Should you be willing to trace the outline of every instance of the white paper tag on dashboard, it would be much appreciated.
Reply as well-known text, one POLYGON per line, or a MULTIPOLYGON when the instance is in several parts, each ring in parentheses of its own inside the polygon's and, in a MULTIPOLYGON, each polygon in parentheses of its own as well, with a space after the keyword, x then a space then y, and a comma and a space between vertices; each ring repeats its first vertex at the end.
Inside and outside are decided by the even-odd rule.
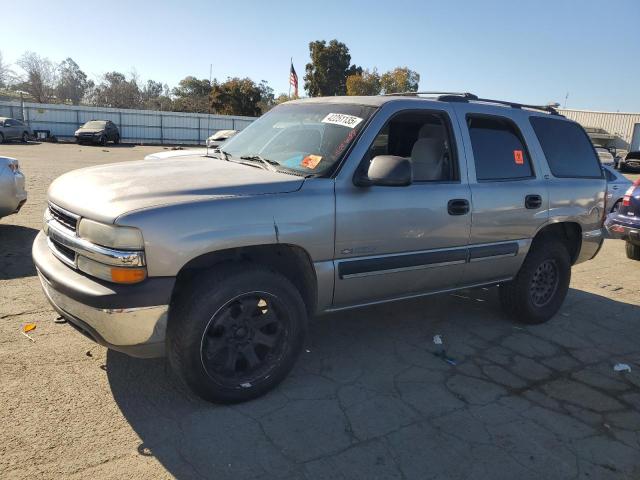
POLYGON ((322 121, 322 123, 326 123, 338 125, 350 128, 355 128, 363 119, 359 117, 345 114, 337 113, 329 113, 322 121))

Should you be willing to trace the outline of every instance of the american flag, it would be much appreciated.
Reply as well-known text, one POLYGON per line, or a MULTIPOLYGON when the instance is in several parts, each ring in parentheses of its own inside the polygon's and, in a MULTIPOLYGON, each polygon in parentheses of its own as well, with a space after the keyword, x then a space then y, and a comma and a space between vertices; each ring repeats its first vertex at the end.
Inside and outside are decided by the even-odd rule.
POLYGON ((293 86, 294 90, 294 97, 298 98, 298 77, 293 65, 292 61, 291 63, 290 72, 290 85, 293 86))

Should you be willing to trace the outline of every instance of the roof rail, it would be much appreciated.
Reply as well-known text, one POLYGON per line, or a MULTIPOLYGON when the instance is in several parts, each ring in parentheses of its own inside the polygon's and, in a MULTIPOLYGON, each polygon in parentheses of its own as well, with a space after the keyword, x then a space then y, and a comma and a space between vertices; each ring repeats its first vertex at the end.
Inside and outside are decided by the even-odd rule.
POLYGON ((411 96, 426 95, 435 96, 439 98, 445 96, 460 97, 471 100, 479 98, 477 96, 471 93, 467 92, 455 92, 433 91, 409 91, 405 92, 391 93, 385 94, 382 96, 411 96))
POLYGON ((558 103, 549 104, 545 105, 537 105, 525 104, 507 101, 479 98, 473 100, 475 101, 485 103, 491 103, 495 104, 508 106, 513 108, 522 109, 522 108, 543 111, 549 113, 553 115, 560 115, 557 109, 559 107, 558 103))
POLYGON ((413 96, 426 95, 435 96, 439 101, 454 102, 475 102, 488 103, 508 106, 514 108, 522 109, 522 108, 547 112, 554 115, 560 115, 557 109, 560 105, 556 103, 545 105, 537 105, 525 104, 507 101, 481 98, 474 94, 467 92, 451 92, 429 91, 423 91, 419 92, 403 92, 386 94, 383 96, 413 96))

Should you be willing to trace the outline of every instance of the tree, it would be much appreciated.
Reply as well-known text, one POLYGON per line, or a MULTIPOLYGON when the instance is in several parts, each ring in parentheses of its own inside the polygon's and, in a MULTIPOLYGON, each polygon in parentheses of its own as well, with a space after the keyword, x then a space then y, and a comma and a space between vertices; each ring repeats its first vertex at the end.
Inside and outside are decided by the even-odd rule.
POLYGON ((141 90, 141 100, 143 109, 156 110, 172 110, 172 103, 169 90, 168 85, 152 80, 148 80, 141 90))
POLYGON ((380 94, 381 88, 380 77, 375 67, 371 73, 369 70, 363 70, 361 74, 349 75, 346 82, 346 94, 351 96, 356 95, 367 96, 371 96, 380 94))
POLYGON ((214 82, 211 94, 211 106, 215 113, 229 115, 259 116, 262 112, 260 106, 262 99, 262 92, 260 86, 248 78, 229 78, 223 83, 214 82))
POLYGON ((193 76, 187 76, 179 82, 178 86, 173 89, 173 94, 175 98, 173 105, 174 111, 191 112, 207 113, 209 108, 209 96, 212 90, 212 86, 208 79, 204 79, 200 80, 193 76))
POLYGON ((1 51, 0 54, 0 88, 6 88, 10 85, 14 78, 14 73, 11 69, 9 65, 3 61, 3 56, 1 51))
POLYGON ((90 85, 87 76, 71 58, 68 58, 58 65, 58 77, 55 90, 58 100, 62 102, 70 101, 74 105, 79 105, 87 90, 90 85))
POLYGON ((309 46, 311 61, 305 66, 306 73, 304 77, 305 83, 305 89, 310 96, 325 96, 344 95, 346 92, 346 80, 349 75, 358 74, 362 74, 362 69, 353 65, 350 66, 351 58, 348 47, 335 39, 330 41, 328 45, 325 40, 311 42, 309 46))
POLYGON ((288 94, 284 93, 280 93, 274 100, 274 106, 275 106, 288 101, 291 100, 291 99, 288 94))
POLYGON ((141 105, 141 93, 135 78, 127 79, 124 74, 115 71, 104 74, 102 78, 101 83, 96 86, 91 93, 91 103, 96 106, 104 107, 123 108, 139 108, 141 105))
POLYGON ((275 100, 274 90, 268 84, 266 80, 262 80, 256 87, 260 90, 261 98, 259 103, 259 107, 262 113, 266 113, 268 111, 276 105, 275 100))
POLYGON ((420 75, 416 72, 406 67, 397 67, 393 70, 382 74, 380 81, 384 93, 414 92, 418 90, 420 75))
POLYGON ((24 90, 33 97, 34 101, 40 103, 49 103, 54 97, 54 88, 56 81, 56 70, 52 62, 47 58, 39 56, 33 52, 25 52, 20 58, 17 63, 25 72, 22 83, 18 87, 24 90))

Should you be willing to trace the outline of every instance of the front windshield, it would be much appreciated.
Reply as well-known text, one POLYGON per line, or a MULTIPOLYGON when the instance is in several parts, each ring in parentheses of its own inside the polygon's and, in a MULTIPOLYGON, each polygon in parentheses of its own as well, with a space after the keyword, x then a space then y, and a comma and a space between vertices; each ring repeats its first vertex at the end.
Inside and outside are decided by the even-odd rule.
POLYGON ((320 174, 332 167, 341 157, 375 110, 374 107, 353 104, 319 103, 303 103, 278 106, 254 122, 247 128, 225 143, 223 150, 236 159, 262 157, 277 168, 282 167, 307 174, 320 174))
POLYGON ((85 123, 83 127, 84 128, 90 128, 94 129, 99 128, 104 128, 106 124, 106 122, 102 121, 90 121, 86 123, 85 123))

